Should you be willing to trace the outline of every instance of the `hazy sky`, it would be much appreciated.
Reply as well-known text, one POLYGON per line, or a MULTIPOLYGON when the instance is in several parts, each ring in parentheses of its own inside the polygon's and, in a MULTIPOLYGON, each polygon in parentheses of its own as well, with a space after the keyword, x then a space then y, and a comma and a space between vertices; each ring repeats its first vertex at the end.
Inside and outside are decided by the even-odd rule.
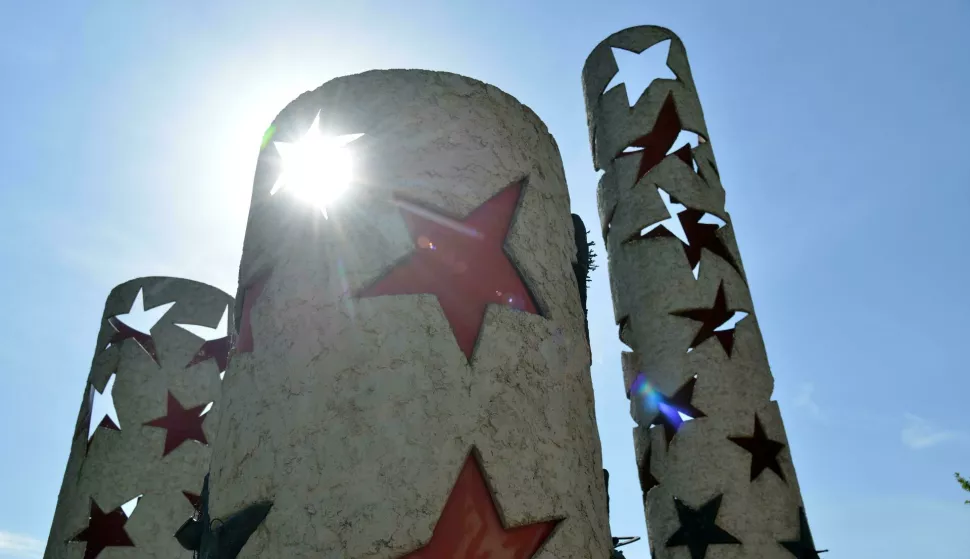
MULTIPOLYGON (((105 299, 113 285, 143 275, 176 275, 204 281, 234 293, 252 177, 261 134, 280 109, 299 94, 333 77, 374 68, 413 67, 453 71, 495 84, 535 110, 556 137, 563 156, 574 209, 596 231, 595 185, 580 83, 581 68, 590 49, 613 31, 645 23, 668 26, 684 40, 698 87, 776 381, 776 388, 816 542, 830 558, 966 559, 970 550, 970 509, 952 476, 959 469, 970 475, 970 374, 966 362, 970 300, 966 286, 970 197, 967 130, 970 126, 970 4, 965 0, 857 0, 702 2, 585 2, 442 1, 270 2, 216 1, 0 2, 0 263, 4 321, 0 325, 0 450, 0 558, 39 557, 47 537, 105 299)), ((614 535, 646 535, 642 509, 604 258, 602 246, 589 300, 597 409, 605 466, 610 470, 614 535)), ((649 557, 646 542, 625 547, 629 559, 649 557)))

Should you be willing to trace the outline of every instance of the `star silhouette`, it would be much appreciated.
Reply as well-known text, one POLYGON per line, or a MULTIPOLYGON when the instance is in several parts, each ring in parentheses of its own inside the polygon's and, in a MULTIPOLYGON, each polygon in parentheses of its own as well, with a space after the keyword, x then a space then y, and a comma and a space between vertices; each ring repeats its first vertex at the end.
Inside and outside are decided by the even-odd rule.
POLYGON ((639 52, 617 47, 611 49, 618 70, 604 90, 605 93, 622 83, 625 87, 630 108, 634 106, 646 90, 655 80, 660 79, 673 81, 678 79, 666 62, 669 55, 670 40, 667 39, 639 52))
POLYGON ((511 184, 459 221, 408 202, 402 202, 404 219, 417 248, 386 275, 359 293, 357 297, 372 297, 389 295, 435 294, 461 350, 470 362, 488 304, 509 306, 534 314, 539 314, 533 298, 518 271, 503 248, 520 198, 524 180, 511 184))
MULTIPOLYGON (((704 248, 724 260, 741 275, 741 271, 739 266, 717 234, 720 226, 715 224, 699 222, 706 215, 703 211, 688 208, 676 214, 688 242, 681 241, 684 251, 692 271, 699 265, 704 248)), ((677 237, 677 236, 664 225, 660 225, 640 238, 646 239, 655 238, 677 237)), ((671 203, 679 203, 672 196, 671 203)))
POLYGON ((657 479, 652 473, 651 468, 652 448, 648 447, 645 453, 638 471, 644 504, 646 501, 648 492, 654 487, 660 484, 657 479))
POLYGON ((159 364, 155 344, 150 332, 174 304, 174 302, 167 303, 146 309, 144 305, 143 288, 139 290, 129 312, 108 318, 108 323, 114 331, 108 342, 107 347, 118 344, 128 339, 134 340, 149 356, 154 361, 159 364))
POLYGON ((739 540, 715 524, 723 495, 718 495, 697 509, 693 509, 675 497, 674 502, 681 527, 666 541, 666 547, 687 546, 690 553, 691 559, 704 559, 708 546, 718 544, 742 544, 739 540))
POLYGON ((690 344, 688 351, 695 349, 708 338, 715 337, 721 345, 728 356, 732 355, 736 326, 721 330, 716 330, 734 318, 736 312, 728 310, 722 281, 719 285, 713 306, 708 309, 695 309, 675 312, 670 314, 701 322, 701 327, 690 344))
POLYGON ((124 527, 128 519, 121 506, 107 513, 103 512, 92 498, 90 504, 90 516, 88 526, 69 541, 86 543, 83 559, 95 559, 106 547, 134 547, 134 543, 127 534, 124 527))
POLYGON ((666 98, 657 116, 654 126, 650 132, 634 140, 629 147, 640 149, 625 151, 616 157, 640 156, 641 157, 634 185, 670 154, 675 156, 693 170, 694 166, 693 154, 690 144, 686 143, 672 153, 670 151, 683 128, 671 93, 666 98))
POLYGON ((816 549, 810 530, 804 506, 799 507, 799 520, 800 524, 798 540, 779 542, 782 546, 798 559, 820 559, 819 554, 824 552, 816 549))
POLYGON ((243 303, 238 334, 238 338, 233 349, 233 353, 238 354, 251 353, 254 349, 254 341, 251 320, 251 313, 254 306, 261 296, 269 276, 268 272, 259 276, 250 286, 246 288, 243 294, 243 303))
POLYGON ((664 430, 666 443, 669 445, 684 421, 681 414, 693 419, 706 416, 703 412, 692 405, 693 391, 698 377, 694 376, 678 389, 672 396, 668 397, 658 391, 647 397, 656 401, 657 413, 649 422, 648 427, 656 425, 662 425, 664 430))
POLYGON ((423 547, 400 559, 531 559, 549 538, 560 520, 552 520, 509 529, 504 527, 482 471, 473 455, 468 456, 435 526, 431 540, 423 547))
POLYGON ((145 423, 144 425, 162 428, 167 430, 164 448, 163 457, 169 454, 187 440, 194 440, 206 445, 208 444, 202 427, 205 417, 202 413, 209 403, 186 409, 169 391, 167 403, 167 415, 145 423))
POLYGON ((752 437, 728 437, 729 440, 747 450, 752 456, 750 471, 750 481, 756 479, 758 475, 767 468, 773 470, 783 481, 785 478, 778 461, 778 454, 786 446, 779 442, 768 439, 757 414, 755 414, 754 433, 752 437))
POLYGON ((87 423, 87 445, 86 450, 89 450, 94 436, 100 428, 109 430, 120 431, 118 424, 110 417, 109 412, 117 413, 114 405, 112 393, 114 384, 117 376, 114 372, 109 378, 102 391, 98 391, 94 385, 90 385, 90 389, 91 405, 86 417, 87 423), (94 425, 92 419, 92 413, 94 409, 102 410, 107 409, 99 423, 94 425))
POLYGON ((203 344, 186 367, 187 368, 211 359, 215 360, 220 372, 225 370, 227 366, 230 347, 229 337, 226 333, 228 318, 228 305, 217 326, 212 328, 194 324, 175 324, 205 340, 203 344))

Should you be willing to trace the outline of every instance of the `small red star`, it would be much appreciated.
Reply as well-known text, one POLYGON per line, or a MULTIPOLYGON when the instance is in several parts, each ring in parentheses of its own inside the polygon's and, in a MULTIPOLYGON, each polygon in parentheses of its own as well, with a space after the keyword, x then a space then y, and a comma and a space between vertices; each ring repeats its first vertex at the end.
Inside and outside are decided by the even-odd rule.
MULTIPOLYGON (((652 130, 645 135, 638 138, 632 142, 630 147, 634 147, 642 149, 620 153, 618 157, 642 155, 634 184, 638 183, 648 172, 666 158, 680 133, 683 129, 672 94, 668 94, 659 112, 652 130)), ((692 150, 689 143, 678 149, 672 154, 694 170, 692 150)))
POLYGON ((459 221, 411 203, 402 203, 406 210, 403 216, 417 249, 382 278, 359 293, 357 297, 373 297, 387 295, 435 294, 462 352, 470 360, 482 326, 486 309, 489 304, 509 306, 534 314, 539 314, 532 296, 517 269, 504 250, 504 244, 519 202, 524 180, 511 184, 459 221))
POLYGON ((120 431, 120 429, 111 418, 107 415, 105 415, 92 434, 87 443, 87 449, 89 450, 94 437, 97 433, 99 429, 105 429, 109 430, 120 431))
POLYGON ((726 299, 722 282, 719 286, 712 308, 706 309, 694 309, 670 313, 676 316, 688 318, 702 323, 701 327, 690 344, 689 350, 695 349, 708 338, 715 337, 720 343, 729 358, 732 354, 735 332, 735 327, 720 331, 716 330, 734 317, 737 311, 727 310, 726 299))
POLYGON ((188 409, 184 408, 178 400, 169 391, 167 403, 167 415, 145 423, 144 425, 167 429, 163 457, 170 453, 186 441, 191 439, 208 445, 202 426, 205 416, 201 415, 202 411, 208 404, 204 404, 188 409))
POLYGON ((183 494, 188 501, 196 512, 201 512, 201 496, 187 491, 182 491, 183 494))
POLYGON ((156 348, 152 336, 141 332, 130 327, 116 317, 108 318, 108 324, 116 331, 109 340, 107 345, 113 345, 118 344, 125 340, 130 339, 134 340, 149 356, 155 363, 160 365, 158 360, 156 348))
MULTIPOLYGON (((243 303, 238 338, 233 349, 234 354, 252 353, 254 349, 254 341, 251 322, 251 312, 256 302, 260 297, 265 287, 268 278, 268 274, 264 274, 256 279, 245 291, 243 297, 243 303)), ((221 370, 225 370, 224 366, 221 370)))
POLYGON ((227 367, 230 347, 229 336, 206 341, 192 359, 186 366, 187 368, 211 359, 215 360, 220 372, 225 371, 227 367))
POLYGON ((466 460, 436 525, 430 542, 418 550, 408 554, 403 559, 531 559, 551 535, 560 519, 507 529, 503 525, 481 469, 474 457, 470 455, 466 460))
POLYGON ((105 514, 92 498, 90 505, 90 517, 88 526, 69 541, 76 542, 86 542, 84 559, 95 559, 106 547, 134 547, 134 543, 127 534, 124 528, 128 518, 124 511, 119 507, 105 514))

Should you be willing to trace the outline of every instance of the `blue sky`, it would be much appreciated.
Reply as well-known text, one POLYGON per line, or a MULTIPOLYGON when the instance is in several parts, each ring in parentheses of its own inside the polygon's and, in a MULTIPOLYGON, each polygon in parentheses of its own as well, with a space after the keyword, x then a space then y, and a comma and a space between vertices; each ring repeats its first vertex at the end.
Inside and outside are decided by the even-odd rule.
MULTIPOLYGON (((599 41, 620 28, 647 23, 668 26, 686 43, 776 380, 776 388, 817 544, 831 550, 827 558, 965 559, 970 551, 970 509, 952 476, 958 469, 970 474, 970 373, 964 360, 970 299, 966 287, 970 174, 967 158, 970 5, 965 0, 769 2, 609 2, 609 9, 567 1, 134 2, 4 2, 0 19, 0 126, 0 261, 5 320, 0 325, 0 449, 0 558, 38 557, 47 536, 105 298, 112 286, 134 277, 154 274, 190 277, 233 292, 259 138, 278 111, 295 96, 336 76, 373 68, 418 67, 458 72, 495 84, 537 111, 561 147, 574 208, 596 231, 595 186, 579 74, 586 56, 599 41)), ((603 256, 590 295, 597 415, 611 485, 614 535, 645 535, 625 397, 603 256)), ((630 559, 649 557, 645 542, 625 548, 630 559)))

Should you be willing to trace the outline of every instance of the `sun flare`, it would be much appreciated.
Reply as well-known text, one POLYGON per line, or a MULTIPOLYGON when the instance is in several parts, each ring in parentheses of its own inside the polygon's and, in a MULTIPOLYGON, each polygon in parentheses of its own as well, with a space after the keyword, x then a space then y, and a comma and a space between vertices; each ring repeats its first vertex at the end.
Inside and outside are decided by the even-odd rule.
POLYGON ((327 207, 331 206, 348 188, 353 181, 354 163, 352 153, 346 146, 364 134, 351 134, 336 136, 329 136, 322 133, 319 128, 319 111, 305 136, 295 143, 273 142, 282 160, 282 172, 269 194, 273 195, 285 188, 301 199, 319 208, 327 219, 327 207))

